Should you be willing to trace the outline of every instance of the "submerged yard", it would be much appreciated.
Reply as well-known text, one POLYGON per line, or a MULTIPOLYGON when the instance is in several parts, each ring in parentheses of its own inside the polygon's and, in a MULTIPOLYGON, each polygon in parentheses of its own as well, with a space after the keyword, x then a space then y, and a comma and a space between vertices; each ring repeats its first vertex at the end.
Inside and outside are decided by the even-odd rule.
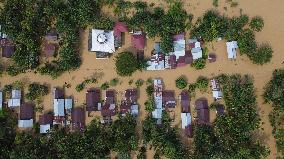
MULTIPOLYGON (((264 103, 262 96, 263 92, 263 88, 270 79, 274 70, 283 67, 284 57, 282 50, 284 50, 284 46, 282 43, 284 35, 284 11, 282 7, 283 3, 281 0, 275 0, 271 2, 267 0, 260 0, 253 2, 243 0, 239 0, 239 5, 235 8, 228 7, 227 11, 223 8, 228 5, 222 0, 217 9, 222 13, 232 16, 240 14, 240 8, 242 12, 251 16, 258 15, 262 16, 265 22, 265 26, 262 32, 256 34, 257 41, 262 42, 269 42, 274 50, 274 53, 270 63, 261 66, 253 64, 245 55, 241 56, 238 53, 236 61, 230 61, 227 57, 225 41, 214 42, 206 44, 210 52, 216 53, 218 59, 213 63, 207 63, 205 69, 200 70, 196 70, 188 65, 177 69, 160 71, 137 71, 130 77, 119 77, 116 72, 115 67, 114 56, 125 50, 131 51, 130 35, 127 33, 125 36, 125 44, 122 48, 118 49, 110 59, 102 60, 97 60, 96 55, 88 51, 88 40, 89 30, 80 31, 80 52, 82 59, 82 66, 77 70, 69 73, 65 73, 56 79, 47 76, 43 76, 38 73, 30 72, 13 77, 6 75, 1 76, 1 87, 17 80, 30 83, 35 82, 45 83, 53 87, 62 87, 66 83, 72 86, 65 89, 66 96, 71 96, 74 98, 75 106, 82 106, 85 102, 86 97, 85 95, 86 89, 80 92, 75 91, 75 86, 87 78, 94 77, 98 78, 98 83, 88 85, 87 88, 95 87, 100 87, 101 84, 114 78, 119 78, 120 83, 117 86, 109 88, 116 90, 117 94, 116 98, 118 103, 122 100, 123 93, 126 89, 135 87, 135 84, 129 85, 129 81, 141 79, 145 81, 149 78, 154 78, 158 77, 162 78, 166 90, 175 90, 176 100, 181 91, 175 87, 175 81, 179 76, 183 75, 187 77, 189 83, 194 83, 199 76, 204 76, 210 78, 222 73, 229 74, 247 74, 252 75, 257 96, 258 110, 262 124, 261 126, 264 130, 264 134, 259 134, 261 138, 269 147, 271 152, 269 158, 276 158, 277 152, 274 139, 272 135, 272 130, 268 116, 272 109, 270 105, 264 103)), ((212 8, 212 0, 202 1, 193 0, 189 2, 184 2, 184 8, 194 15, 194 21, 203 14, 205 10, 212 8)), ((141 121, 145 118, 144 103, 147 99, 146 90, 146 83, 140 89, 138 101, 140 105, 140 114, 138 120, 138 128, 141 129, 141 121)), ((197 92, 195 97, 191 99, 191 111, 195 114, 193 105, 196 99, 201 97, 205 97, 209 100, 209 104, 214 102, 210 91, 206 92, 197 92)), ((45 112, 53 109, 52 96, 51 93, 44 97, 43 103, 45 112)), ((147 39, 146 43, 145 56, 149 57, 154 46, 154 42, 160 39, 147 39)), ((174 125, 181 127, 180 110, 179 101, 174 111, 175 115, 174 125)), ((163 0, 147 0, 148 4, 152 2, 161 6, 165 5, 163 0)), ((210 120, 214 121, 215 112, 211 111, 210 120)), ((112 11, 105 7, 106 15, 112 11)), ((148 155, 151 159, 153 155, 149 150, 148 155)), ((89 123, 93 118, 89 117, 86 122, 89 123)), ((185 40, 189 39, 188 32, 185 40)), ((104 97, 104 90, 101 96, 104 97)), ((185 142, 190 144, 190 140, 185 142)), ((39 114, 37 112, 37 119, 39 114)))

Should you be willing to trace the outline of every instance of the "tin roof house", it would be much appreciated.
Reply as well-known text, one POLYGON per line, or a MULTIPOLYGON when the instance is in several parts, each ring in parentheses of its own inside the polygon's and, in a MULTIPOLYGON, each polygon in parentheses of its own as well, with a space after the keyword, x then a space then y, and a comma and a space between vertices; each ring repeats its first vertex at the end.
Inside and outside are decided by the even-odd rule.
POLYGON ((107 59, 110 55, 111 54, 115 52, 114 35, 114 31, 108 31, 96 29, 92 29, 90 30, 89 41, 89 51, 94 52, 96 52, 96 59, 107 59))
POLYGON ((200 42, 196 39, 189 39, 189 45, 191 49, 191 53, 194 61, 195 60, 202 58, 202 53, 201 42, 200 42))
POLYGON ((107 90, 106 92, 105 101, 104 105, 103 105, 101 110, 101 114, 103 118, 102 123, 108 123, 112 121, 111 118, 112 116, 116 115, 115 97, 115 92, 112 90, 107 90))
POLYGON ((192 122, 192 117, 190 113, 190 100, 188 91, 184 90, 185 91, 182 91, 180 95, 181 109, 181 116, 182 124, 182 128, 187 136, 191 137, 193 135, 192 122))
POLYGON ((236 59, 237 54, 236 49, 238 48, 237 41, 229 41, 231 42, 226 42, 227 50, 228 58, 231 59, 236 59))
POLYGON ((3 93, 4 92, 0 91, 0 110, 4 109, 3 108, 3 93))
POLYGON ((21 104, 21 90, 18 90, 14 89, 13 91, 12 89, 12 94, 11 99, 8 99, 8 107, 10 108, 19 107, 21 104))
POLYGON ((152 117, 155 119, 157 119, 157 124, 161 124, 162 120, 160 119, 162 119, 163 103, 163 90, 162 90, 163 88, 161 79, 157 78, 153 80, 154 84, 154 96, 155 108, 153 112, 152 113, 152 117))
POLYGON ((51 130, 51 129, 53 122, 53 114, 42 114, 44 115, 40 115, 39 117, 40 133, 43 134, 49 133, 51 130))
POLYGON ((138 50, 144 50, 145 46, 145 41, 146 37, 144 33, 141 31, 134 31, 131 36, 131 42, 133 47, 138 50))
POLYGON ((211 82, 211 85, 213 97, 215 100, 221 99, 222 98, 222 94, 219 83, 218 82, 216 79, 213 79, 209 82, 211 82))
POLYGON ((77 131, 83 131, 85 128, 85 110, 81 107, 75 107, 77 108, 73 108, 72 111, 71 115, 72 123, 72 130, 77 131))
POLYGON ((162 96, 163 106, 167 108, 174 108, 176 107, 176 103, 174 91, 171 91, 165 90, 162 92, 162 96))
POLYGON ((126 24, 122 22, 116 22, 114 26, 114 42, 115 48, 120 48, 122 45, 122 33, 128 32, 128 28, 126 24))
POLYGON ((187 62, 186 58, 189 58, 186 56, 185 43, 185 33, 179 33, 181 34, 174 35, 173 38, 173 52, 170 52, 169 61, 169 68, 174 69, 177 67, 181 67, 186 65, 187 64, 186 60, 187 62))
POLYGON ((53 97, 54 97, 53 101, 54 109, 54 120, 53 124, 59 124, 64 125, 65 123, 66 118, 66 114, 70 114, 73 106, 73 99, 69 98, 64 98, 64 94, 63 90, 58 88, 54 88, 53 93, 53 97))
POLYGON ((200 124, 209 124, 210 120, 209 119, 209 114, 208 101, 205 99, 201 98, 201 99, 196 100, 195 104, 195 108, 197 112, 197 123, 200 124))
POLYGON ((148 68, 147 66, 146 70, 163 70, 165 69, 167 64, 165 63, 169 60, 165 60, 165 56, 162 50, 160 45, 162 44, 159 43, 155 43, 154 47, 154 51, 152 56, 151 57, 149 61, 147 61, 148 68))
POLYGON ((34 105, 31 103, 25 103, 20 106, 20 113, 18 123, 18 127, 21 128, 31 128, 33 127, 34 111, 34 105))
POLYGON ((183 90, 180 95, 181 105, 181 110, 182 108, 181 112, 185 112, 186 113, 190 112, 190 100, 188 91, 184 90, 183 90))
POLYGON ((125 91, 124 100, 122 100, 120 107, 120 113, 123 117, 124 116, 128 113, 134 116, 138 116, 139 110, 138 111, 137 97, 138 99, 137 94, 137 89, 128 89, 125 91))
POLYGON ((86 111, 90 112, 93 111, 100 111, 102 106, 101 100, 101 96, 100 89, 91 89, 87 91, 86 96, 86 111))
POLYGON ((46 34, 44 38, 46 39, 44 40, 51 41, 57 41, 58 39, 58 34, 56 30, 57 29, 52 28, 54 29, 52 29, 46 34))

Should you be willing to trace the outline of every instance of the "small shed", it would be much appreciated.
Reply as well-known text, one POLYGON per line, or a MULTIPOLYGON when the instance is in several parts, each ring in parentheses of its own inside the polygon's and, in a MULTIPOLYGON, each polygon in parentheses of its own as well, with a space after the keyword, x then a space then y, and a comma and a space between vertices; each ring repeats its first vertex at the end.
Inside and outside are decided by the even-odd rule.
POLYGON ((212 53, 211 52, 208 56, 208 60, 210 63, 215 62, 217 57, 216 58, 216 54, 212 53))
POLYGON ((44 54, 46 57, 50 57, 54 56, 56 49, 56 44, 51 43, 47 43, 47 41, 44 45, 44 46, 43 50, 44 48, 44 54))
POLYGON ((53 102, 54 106, 54 116, 64 117, 65 115, 65 107, 64 102, 65 104, 65 99, 54 99, 54 104, 53 102))
POLYGON ((54 98, 55 99, 63 99, 64 97, 64 93, 63 89, 58 88, 54 88, 53 92, 54 98))
POLYGON ((144 50, 145 46, 145 34, 141 33, 143 34, 132 34, 131 37, 131 42, 133 47, 139 50, 144 50))
POLYGON ((209 116, 208 101, 205 99, 201 98, 201 99, 196 100, 195 104, 195 108, 197 112, 197 122, 200 124, 208 124, 210 121, 209 116))
POLYGON ((199 46, 198 48, 192 48, 191 51, 193 59, 194 60, 202 58, 202 50, 199 46))
POLYGON ((236 49, 238 48, 237 41, 229 41, 231 42, 226 42, 228 57, 230 59, 236 59, 236 55, 237 55, 236 49))
POLYGON ((190 113, 181 113, 182 127, 182 129, 184 129, 188 126, 191 125, 192 118, 190 113))
POLYGON ((46 33, 45 40, 50 41, 54 41, 58 40, 58 35, 55 29, 51 29, 47 34, 46 33))
POLYGON ((162 92, 162 99, 164 107, 170 108, 174 108, 176 107, 176 103, 174 91, 173 91, 166 90, 162 92))
POLYGON ((50 132, 53 121, 53 115, 51 114, 42 114, 44 115, 40 115, 39 117, 40 133, 43 134, 50 132))

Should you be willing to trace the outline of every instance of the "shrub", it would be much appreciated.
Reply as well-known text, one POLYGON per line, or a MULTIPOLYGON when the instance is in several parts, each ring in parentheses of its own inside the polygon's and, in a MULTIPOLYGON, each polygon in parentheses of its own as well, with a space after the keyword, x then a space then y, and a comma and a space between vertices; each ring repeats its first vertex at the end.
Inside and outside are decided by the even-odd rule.
POLYGON ((138 87, 138 88, 142 86, 144 84, 144 80, 140 79, 138 79, 135 83, 136 87, 138 87))
POLYGON ((196 85, 196 87, 201 90, 206 90, 207 89, 209 85, 209 81, 206 77, 200 76, 197 78, 196 85))
POLYGON ((196 88, 196 84, 194 83, 192 83, 188 85, 188 91, 191 93, 195 93, 196 88))
POLYGON ((153 85, 148 85, 146 89, 146 92, 148 96, 151 96, 153 94, 154 90, 154 89, 153 85))
POLYGON ((176 79, 175 84, 176 82, 176 87, 180 89, 184 89, 187 85, 187 81, 185 77, 181 76, 180 77, 176 79))
POLYGON ((132 85, 134 81, 133 80, 132 78, 131 80, 129 80, 128 84, 131 85, 132 85))
POLYGON ((250 25, 249 23, 251 29, 255 31, 259 32, 263 29, 264 25, 264 21, 262 17, 258 16, 254 17, 251 19, 250 25))
POLYGON ((146 82, 147 85, 151 85, 153 81, 153 79, 152 78, 148 78, 146 82))
POLYGON ((262 65, 263 64, 267 63, 271 60, 273 51, 270 45, 266 44, 263 44, 258 47, 256 52, 250 57, 254 63, 262 65))
POLYGON ((206 60, 204 59, 198 59, 194 61, 193 62, 191 65, 193 67, 197 70, 199 70, 205 68, 206 62, 206 60))
POLYGON ((121 76, 130 76, 138 69, 139 63, 137 59, 132 53, 128 52, 121 52, 123 53, 119 53, 117 57, 116 55, 116 60, 115 62, 117 74, 121 76))
POLYGON ((33 83, 29 85, 28 89, 28 93, 26 94, 26 98, 29 100, 34 100, 39 98, 43 96, 48 94, 49 92, 49 90, 47 86, 46 85, 42 85, 37 83, 33 83))
POLYGON ((102 90, 107 90, 109 88, 109 84, 110 83, 106 82, 102 84, 101 87, 102 90))
POLYGON ((213 0, 213 6, 218 7, 218 0, 213 0))
POLYGON ((75 86, 77 87, 75 88, 77 92, 81 92, 85 87, 85 83, 83 82, 81 83, 75 86))
POLYGON ((110 86, 115 86, 119 83, 119 79, 117 78, 113 78, 115 79, 110 80, 110 86))
POLYGON ((155 103, 153 97, 152 96, 150 97, 149 98, 144 104, 145 105, 145 109, 147 112, 151 112, 154 111, 155 107, 155 103))
POLYGON ((247 54, 249 56, 254 53, 255 53, 256 49, 257 49, 257 45, 255 40, 255 36, 253 31, 249 29, 244 29, 246 30, 243 30, 238 40, 237 39, 239 50, 240 48, 240 53, 243 54, 247 54))

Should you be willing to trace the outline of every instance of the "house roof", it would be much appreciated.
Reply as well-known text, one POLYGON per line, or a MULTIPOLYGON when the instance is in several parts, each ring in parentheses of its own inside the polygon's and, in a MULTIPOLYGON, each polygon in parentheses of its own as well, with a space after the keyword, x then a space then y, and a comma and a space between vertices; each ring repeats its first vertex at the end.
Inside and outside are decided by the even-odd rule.
POLYGON ((40 115, 39 118, 39 124, 41 125, 52 124, 53 122, 53 115, 51 114, 42 114, 44 115, 40 115))
POLYGON ((56 29, 52 29, 46 34, 45 39, 51 41, 56 41, 58 39, 58 35, 56 31, 56 29))
POLYGON ((148 67, 145 69, 150 70, 164 70, 165 68, 165 58, 164 54, 158 53, 160 54, 156 54, 152 55, 149 61, 147 61, 148 67))
POLYGON ((186 126, 184 130, 186 135, 190 137, 194 136, 193 135, 193 130, 192 125, 187 125, 189 126, 186 126))
POLYGON ((225 114, 225 110, 224 105, 223 105, 220 104, 216 106, 216 110, 218 115, 222 115, 225 114))
POLYGON ((44 53, 46 57, 52 57, 54 54, 56 49, 56 45, 51 43, 47 43, 47 41, 44 45, 44 53))
POLYGON ((199 48, 192 48, 191 51, 193 59, 194 60, 202 58, 202 50, 199 46, 199 48))
POLYGON ((208 101, 205 99, 201 99, 203 98, 196 100, 195 105, 197 112, 198 123, 202 124, 206 124, 209 123, 210 119, 209 121, 209 116, 208 101))
POLYGON ((193 58, 191 53, 192 52, 188 50, 188 51, 185 52, 185 63, 187 64, 191 64, 193 62, 193 58))
POLYGON ((108 104, 114 104, 115 103, 114 99, 115 101, 115 94, 114 90, 107 90, 106 93, 106 97, 105 102, 108 104))
POLYGON ((3 105, 3 93, 4 92, 0 91, 0 111, 2 109, 3 105))
POLYGON ((137 102, 138 94, 137 93, 137 89, 127 89, 125 92, 125 99, 130 101, 133 102, 137 102))
POLYGON ((73 105, 73 99, 69 98, 67 99, 65 99, 65 109, 72 109, 73 105))
POLYGON ((96 54, 96 59, 108 59, 110 56, 111 55, 107 52, 103 52, 97 51, 96 54))
POLYGON ((8 99, 8 107, 19 107, 21 104, 21 99, 8 99))
POLYGON ((174 108, 176 105, 175 96, 174 91, 172 91, 166 90, 162 92, 162 100, 165 107, 174 108))
POLYGON ((2 57, 11 58, 15 50, 15 46, 13 45, 5 45, 7 46, 2 46, 2 57))
POLYGON ((228 57, 230 59, 236 59, 236 49, 238 48, 237 41, 232 41, 230 42, 226 42, 228 57))
POLYGON ((178 34, 177 34, 173 36, 173 41, 184 40, 185 36, 185 33, 183 32, 178 34))
POLYGON ((129 113, 131 109, 131 105, 133 105, 131 103, 126 101, 122 101, 120 107, 120 113, 123 114, 129 113))
POLYGON ((12 99, 21 99, 21 90, 12 90, 12 99))
POLYGON ((139 50, 143 50, 145 47, 145 34, 142 33, 141 35, 136 35, 132 34, 131 37, 131 42, 133 47, 139 50))
POLYGON ((101 114, 103 117, 106 116, 114 116, 116 113, 115 108, 115 104, 109 104, 107 103, 102 107, 101 114))
POLYGON ((64 91, 62 89, 58 88, 54 88, 53 95, 54 95, 54 99, 60 99, 64 98, 64 91))
POLYGON ((111 53, 115 52, 114 39, 114 35, 113 31, 107 31, 95 29, 92 29, 91 32, 91 51, 95 51, 102 52, 111 53))
POLYGON ((182 112, 187 113, 191 112, 190 111, 190 104, 189 95, 188 91, 184 90, 183 90, 180 95, 181 99, 181 106, 182 112))
POLYGON ((182 127, 183 130, 184 128, 185 130, 186 126, 191 125, 191 122, 192 118, 190 113, 181 113, 182 127))
POLYGON ((75 107, 77 108, 73 108, 72 111, 71 115, 72 121, 72 128, 75 130, 81 130, 85 128, 85 112, 83 108, 81 107, 75 107))
POLYGON ((63 117, 65 116, 65 112, 64 101, 66 100, 62 99, 54 99, 54 116, 58 116, 63 117))
POLYGON ((114 26, 114 36, 121 36, 121 33, 124 32, 128 32, 128 28, 126 24, 122 22, 116 22, 114 26))
POLYGON ((30 103, 25 103, 21 105, 20 108, 20 120, 28 120, 33 119, 34 115, 34 104, 30 103))
POLYGON ((171 68, 171 69, 175 69, 177 66, 176 56, 173 54, 174 55, 170 55, 169 58, 169 62, 168 62, 171 68))
POLYGON ((51 128, 51 124, 46 124, 44 125, 40 125, 40 134, 45 134, 49 132, 51 128))
POLYGON ((32 128, 33 126, 33 119, 28 119, 30 120, 18 120, 18 127, 21 128, 32 128))
POLYGON ((138 105, 134 104, 136 105, 131 105, 131 114, 135 116, 137 116, 139 112, 139 108, 138 105))
POLYGON ((98 89, 90 89, 92 90, 88 90, 86 94, 86 110, 89 111, 96 111, 100 110, 99 107, 101 107, 100 99, 101 97, 100 98, 101 93, 100 95, 100 90, 98 89))
POLYGON ((162 109, 156 108, 152 113, 152 117, 155 119, 161 119, 162 117, 162 109))

